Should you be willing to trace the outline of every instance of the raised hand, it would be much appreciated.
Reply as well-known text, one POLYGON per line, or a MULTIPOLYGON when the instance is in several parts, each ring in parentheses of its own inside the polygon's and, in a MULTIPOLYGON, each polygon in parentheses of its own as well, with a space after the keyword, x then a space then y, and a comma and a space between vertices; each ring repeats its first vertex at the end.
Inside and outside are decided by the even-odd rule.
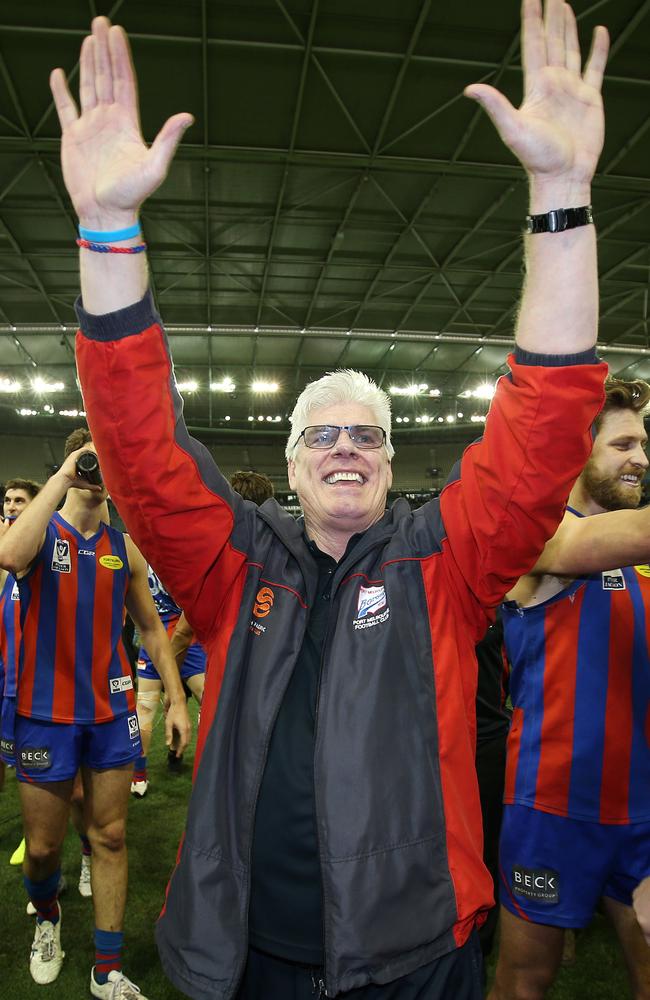
POLYGON ((575 16, 569 5, 562 0, 546 0, 544 18, 540 0, 522 0, 522 62, 524 73, 524 101, 517 111, 504 95, 494 88, 484 84, 474 84, 467 87, 464 94, 480 103, 495 125, 502 139, 530 174, 542 180, 567 179, 577 187, 589 185, 595 171, 604 140, 604 120, 601 91, 609 44, 607 29, 599 26, 594 31, 591 51, 583 72, 575 16))
POLYGON ((81 224, 93 228, 119 228, 133 222, 142 203, 164 180, 177 145, 193 118, 187 113, 177 114, 167 120, 149 148, 144 141, 140 126, 136 81, 127 37, 122 28, 112 25, 106 17, 96 17, 92 23, 92 33, 82 44, 80 60, 80 112, 71 96, 63 70, 55 69, 50 76, 50 84, 62 130, 61 154, 64 180, 81 224))

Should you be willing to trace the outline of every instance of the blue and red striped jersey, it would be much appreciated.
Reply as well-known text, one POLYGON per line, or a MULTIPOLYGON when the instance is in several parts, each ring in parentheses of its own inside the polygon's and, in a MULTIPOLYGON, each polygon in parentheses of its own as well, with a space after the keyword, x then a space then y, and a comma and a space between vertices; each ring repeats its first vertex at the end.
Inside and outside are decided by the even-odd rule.
POLYGON ((579 579, 543 604, 519 609, 511 603, 502 606, 506 649, 511 666, 510 690, 513 708, 506 773, 505 802, 522 804, 561 816, 613 824, 650 821, 650 566, 637 566, 600 573, 579 579))
POLYGON ((19 580, 22 634, 19 668, 17 711, 20 715, 61 723, 99 723, 112 720, 135 709, 132 671, 122 638, 125 599, 131 573, 123 533, 102 523, 94 536, 86 539, 57 513, 49 522, 44 543, 30 571, 19 580))
POLYGON ((0 697, 15 697, 16 688, 21 630, 20 629, 20 608, 18 586, 17 581, 8 573, 0 594, 0 697))
POLYGON ((164 624, 172 618, 177 620, 181 614, 181 610, 167 591, 152 567, 149 564, 147 568, 148 574, 148 583, 151 594, 159 616, 164 624))

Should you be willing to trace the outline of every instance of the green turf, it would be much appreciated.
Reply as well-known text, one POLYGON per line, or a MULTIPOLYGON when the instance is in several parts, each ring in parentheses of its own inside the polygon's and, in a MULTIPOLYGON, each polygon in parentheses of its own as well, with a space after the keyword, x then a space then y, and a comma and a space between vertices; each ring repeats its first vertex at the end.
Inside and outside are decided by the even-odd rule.
MULTIPOLYGON (((168 776, 162 726, 156 725, 150 759, 151 788, 145 800, 131 802, 128 825, 130 884, 125 926, 125 970, 151 1000, 181 1000, 183 995, 168 983, 159 966, 153 936, 153 925, 160 909, 168 876, 173 866, 191 784, 192 752, 187 753, 183 775, 168 776)), ((79 896, 76 886, 79 870, 79 849, 77 836, 71 831, 65 843, 63 868, 70 888, 62 898, 63 914, 62 938, 66 956, 61 974, 52 986, 37 986, 30 978, 27 964, 33 932, 33 919, 25 915, 26 902, 20 870, 9 866, 8 859, 21 837, 17 783, 10 772, 0 799, 0 891, 3 904, 0 908, 0 1000, 80 1000, 89 996, 88 981, 93 958, 92 902, 79 896)), ((597 916, 590 928, 578 937, 576 964, 563 970, 548 1000, 623 1000, 631 996, 620 954, 606 920, 597 916)))

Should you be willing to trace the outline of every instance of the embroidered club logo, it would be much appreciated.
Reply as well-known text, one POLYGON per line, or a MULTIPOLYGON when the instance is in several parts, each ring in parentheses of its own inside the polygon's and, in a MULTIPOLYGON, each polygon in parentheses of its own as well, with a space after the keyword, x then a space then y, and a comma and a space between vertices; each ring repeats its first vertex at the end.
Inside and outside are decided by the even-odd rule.
POLYGON ((270 612, 274 602, 274 592, 268 587, 263 587, 258 592, 253 609, 253 614, 255 618, 265 618, 270 612))
POLYGON ((362 618, 370 614, 374 614, 386 606, 386 601, 385 588, 382 586, 367 587, 361 586, 358 597, 357 617, 362 618))
POLYGON ((379 585, 367 587, 362 585, 359 590, 357 605, 357 616, 353 623, 354 630, 367 629, 384 622, 389 618, 390 610, 387 604, 385 589, 383 585, 379 585))
POLYGON ((68 540, 56 538, 51 567, 52 571, 62 573, 71 573, 71 567, 70 548, 68 540))
POLYGON ((621 569, 616 569, 614 570, 602 572, 601 576, 602 580, 602 589, 607 591, 620 590, 626 590, 626 585, 625 580, 621 569))

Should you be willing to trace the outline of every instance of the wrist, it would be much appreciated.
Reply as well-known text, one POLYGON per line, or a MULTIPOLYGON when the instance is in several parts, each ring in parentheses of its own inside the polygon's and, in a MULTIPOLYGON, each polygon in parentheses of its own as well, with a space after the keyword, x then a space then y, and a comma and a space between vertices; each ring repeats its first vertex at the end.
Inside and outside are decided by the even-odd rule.
POLYGON ((529 180, 529 211, 531 215, 542 214, 560 208, 577 208, 591 204, 591 185, 581 180, 560 177, 556 178, 541 177, 537 175, 530 175, 529 180))
POLYGON ((128 228, 139 222, 139 210, 133 209, 122 211, 103 211, 98 209, 81 212, 78 217, 79 226, 85 229, 107 232, 128 228))

